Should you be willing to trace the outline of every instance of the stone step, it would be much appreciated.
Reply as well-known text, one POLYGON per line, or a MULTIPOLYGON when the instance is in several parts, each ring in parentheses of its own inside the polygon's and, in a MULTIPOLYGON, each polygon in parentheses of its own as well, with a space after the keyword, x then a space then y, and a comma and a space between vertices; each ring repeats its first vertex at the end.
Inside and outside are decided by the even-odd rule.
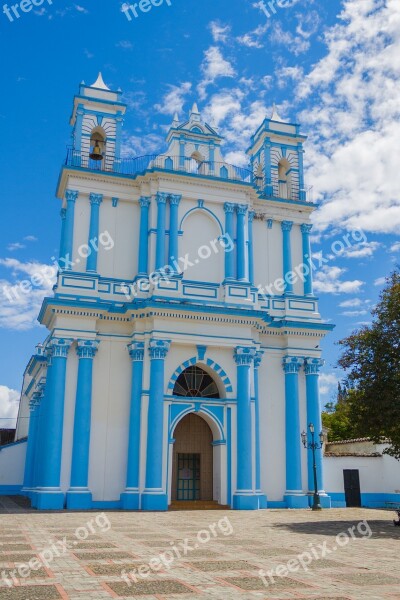
POLYGON ((204 501, 198 500, 196 501, 173 501, 169 507, 169 510, 230 510, 230 507, 228 506, 218 504, 218 502, 214 501, 204 501))

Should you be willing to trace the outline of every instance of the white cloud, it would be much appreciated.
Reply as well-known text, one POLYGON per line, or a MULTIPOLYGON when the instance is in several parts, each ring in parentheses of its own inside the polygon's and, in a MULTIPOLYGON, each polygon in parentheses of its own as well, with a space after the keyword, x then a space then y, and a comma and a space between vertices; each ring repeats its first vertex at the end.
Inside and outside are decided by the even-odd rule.
POLYGON ((40 310, 44 297, 52 295, 52 290, 56 277, 56 269, 54 265, 46 265, 33 261, 24 263, 15 259, 0 259, 0 263, 9 273, 9 278, 0 279, 0 328, 16 330, 26 330, 37 326, 37 316, 40 310))
POLYGON ((357 258, 357 259, 361 258, 372 257, 375 252, 381 245, 380 243, 376 242, 364 242, 356 246, 351 247, 345 250, 341 255, 347 258, 357 258))
POLYGON ((237 37, 236 40, 239 44, 251 48, 259 48, 257 49, 263 48, 265 44, 262 40, 270 25, 269 22, 266 22, 265 25, 260 25, 255 29, 249 32, 237 37))
POLYGON ((374 286, 381 286, 385 284, 386 282, 386 278, 384 277, 379 277, 381 278, 377 278, 374 282, 374 286))
POLYGON ((7 387, 8 386, 0 385, 0 428, 6 428, 11 429, 15 427, 17 418, 19 405, 20 395, 17 391, 7 387))
MULTIPOLYGON (((321 373, 319 379, 319 389, 321 396, 331 396, 336 390, 338 384, 340 380, 335 373, 321 373)), ((329 398, 324 398, 325 402, 329 398)))
POLYGON ((314 280, 314 288, 316 292, 320 293, 341 294, 339 293, 348 294, 353 294, 360 291, 365 282, 358 280, 352 280, 342 281, 341 277, 347 270, 335 266, 331 267, 324 265, 321 270, 317 271, 314 280))
POLYGON ((163 136, 153 133, 155 134, 141 135, 132 135, 125 138, 122 145, 121 152, 123 157, 141 156, 155 154, 159 154, 165 140, 163 136))
POLYGON ((116 43, 116 47, 119 47, 125 50, 129 50, 133 49, 133 44, 128 40, 120 40, 120 41, 116 43))
POLYGON ((7 250, 12 252, 17 250, 25 248, 25 245, 19 242, 13 242, 15 243, 11 243, 7 246, 7 250))
POLYGON ((229 25, 223 25, 217 21, 212 21, 209 25, 209 28, 211 31, 214 43, 222 42, 220 43, 227 43, 231 28, 229 25))
POLYGON ((314 185, 318 199, 323 201, 322 207, 315 215, 315 223, 320 230, 339 223, 347 229, 361 228, 365 231, 388 233, 400 231, 400 199, 398 191, 397 163, 400 152, 400 105, 398 99, 400 80, 400 3, 396 0, 345 0, 339 23, 327 30, 324 36, 328 51, 297 86, 297 102, 304 100, 310 105, 299 115, 299 120, 308 126, 312 146, 308 152, 309 169, 308 178, 314 185))
POLYGON ((302 35, 294 35, 288 31, 284 31, 280 23, 276 22, 273 27, 272 31, 270 35, 270 40, 272 44, 281 45, 285 46, 286 50, 292 53, 297 56, 307 51, 310 47, 310 42, 302 35))
POLYGON ((367 312, 369 311, 363 310, 356 311, 356 310, 354 311, 345 311, 340 314, 347 317, 356 317, 363 316, 369 313, 367 312))
POLYGON ((172 85, 169 86, 169 90, 164 96, 161 104, 156 104, 155 109, 159 112, 163 114, 173 115, 176 113, 180 114, 182 111, 186 96, 190 93, 192 86, 191 82, 184 82, 179 85, 180 86, 172 85))
POLYGON ((204 52, 204 59, 201 68, 203 79, 199 84, 197 89, 201 99, 206 98, 206 89, 209 85, 214 83, 218 78, 225 77, 233 78, 236 74, 236 72, 230 62, 224 58, 219 48, 215 46, 212 46, 204 52))
POLYGON ((395 253, 400 251, 400 242, 395 242, 390 248, 390 252, 395 253))
POLYGON ((353 298, 355 299, 351 299, 341 302, 339 305, 339 307, 347 308, 348 307, 356 307, 361 306, 362 303, 360 299, 358 298, 353 298))

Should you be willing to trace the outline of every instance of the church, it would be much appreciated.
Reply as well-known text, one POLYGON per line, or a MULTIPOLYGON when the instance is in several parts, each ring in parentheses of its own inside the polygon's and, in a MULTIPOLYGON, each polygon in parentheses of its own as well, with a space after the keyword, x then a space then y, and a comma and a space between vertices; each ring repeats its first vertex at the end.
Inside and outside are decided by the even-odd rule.
MULTIPOLYGON (((60 205, 60 245, 59 268, 53 296, 45 298, 38 319, 49 330, 46 340, 38 346, 25 371, 16 440, 28 437, 22 491, 37 509, 109 509, 163 511, 180 502, 208 502, 239 510, 270 508, 304 508, 311 505, 314 488, 312 455, 303 448, 301 434, 312 422, 318 434, 321 428, 318 382, 322 361, 320 343, 333 326, 322 321, 313 289, 310 242, 312 213, 316 208, 305 185, 303 162, 305 138, 299 125, 283 121, 275 109, 251 137, 248 168, 231 165, 224 160, 220 133, 204 121, 196 104, 182 123, 176 115, 159 154, 128 158, 122 152, 125 107, 120 90, 112 91, 100 76, 92 86, 82 83, 74 99, 71 118, 72 142, 59 176, 56 195, 60 205)), ((316 463, 321 504, 329 508, 331 499, 324 489, 322 452, 316 452, 316 463)))

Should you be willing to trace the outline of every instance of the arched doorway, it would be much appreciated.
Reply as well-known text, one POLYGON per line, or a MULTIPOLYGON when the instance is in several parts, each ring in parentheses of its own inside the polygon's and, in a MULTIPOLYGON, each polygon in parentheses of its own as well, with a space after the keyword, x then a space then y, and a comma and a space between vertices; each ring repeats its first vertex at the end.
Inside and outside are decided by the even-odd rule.
POLYGON ((213 500, 213 435, 211 429, 204 419, 193 413, 189 413, 179 422, 175 429, 174 436, 175 441, 173 449, 172 480, 171 499, 177 501, 213 500))

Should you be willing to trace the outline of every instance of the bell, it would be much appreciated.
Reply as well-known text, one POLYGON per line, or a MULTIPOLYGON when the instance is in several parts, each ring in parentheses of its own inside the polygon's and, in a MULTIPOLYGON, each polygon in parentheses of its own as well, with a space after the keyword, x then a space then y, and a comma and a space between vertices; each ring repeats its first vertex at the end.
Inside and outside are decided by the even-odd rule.
POLYGON ((97 161, 101 161, 103 159, 103 155, 102 155, 100 146, 98 142, 95 142, 95 145, 93 149, 93 152, 89 155, 90 159, 97 161))

